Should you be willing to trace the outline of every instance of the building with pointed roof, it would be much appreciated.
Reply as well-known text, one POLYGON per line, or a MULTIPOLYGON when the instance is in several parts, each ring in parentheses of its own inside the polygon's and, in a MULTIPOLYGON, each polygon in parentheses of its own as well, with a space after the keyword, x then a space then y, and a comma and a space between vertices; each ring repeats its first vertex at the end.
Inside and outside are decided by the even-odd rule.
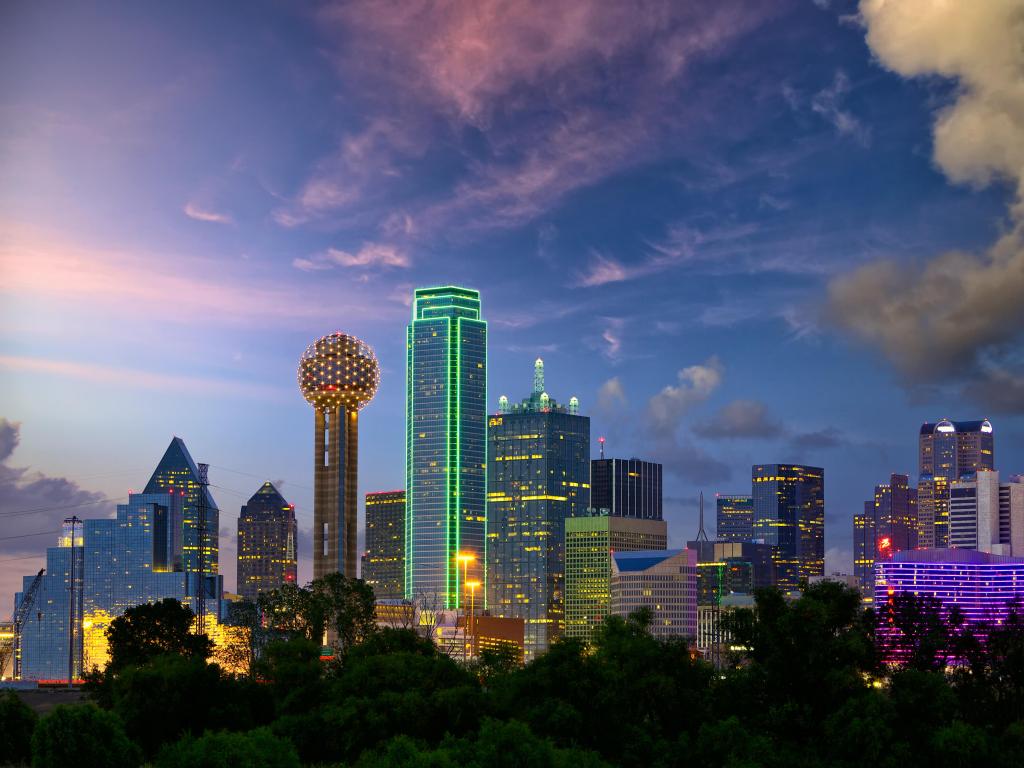
POLYGON ((237 592, 244 598, 255 601, 260 592, 276 589, 286 584, 294 584, 297 579, 297 524, 293 505, 289 504, 271 481, 266 481, 241 508, 238 520, 237 563, 237 592))

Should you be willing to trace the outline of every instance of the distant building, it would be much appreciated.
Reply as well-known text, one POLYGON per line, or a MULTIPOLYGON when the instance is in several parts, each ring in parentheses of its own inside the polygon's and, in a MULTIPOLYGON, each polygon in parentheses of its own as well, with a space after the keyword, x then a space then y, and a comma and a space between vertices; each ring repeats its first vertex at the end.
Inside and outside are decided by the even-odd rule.
POLYGON ((1013 477, 1009 483, 1000 483, 1000 472, 991 470, 980 470, 969 480, 954 481, 950 486, 949 509, 949 547, 961 549, 972 549, 993 554, 1024 556, 1024 481, 1019 477, 1013 477))
POLYGON ((667 546, 667 523, 662 520, 648 520, 605 515, 567 519, 565 552, 566 572, 565 615, 567 636, 589 640, 611 610, 611 598, 612 552, 648 550, 665 550, 667 546))
POLYGON ((716 537, 717 541, 750 542, 754 540, 753 516, 753 500, 751 495, 732 495, 718 494, 716 498, 716 537))
POLYGON ((949 484, 955 481, 969 478, 980 470, 994 470, 994 428, 989 420, 955 422, 944 419, 938 422, 923 424, 919 432, 919 523, 918 540, 921 547, 948 547, 949 484))
POLYGON ((510 406, 506 397, 500 398, 499 412, 488 419, 487 604, 492 616, 522 619, 525 623, 525 653, 528 660, 546 649, 564 630, 565 563, 564 558, 565 520, 585 514, 590 504, 590 419, 578 414, 579 402, 574 396, 565 406, 552 399, 545 389, 543 360, 535 361, 533 389, 530 397, 510 406))
POLYGON ((824 574, 824 469, 816 467, 793 465, 768 464, 752 466, 752 491, 754 511, 754 539, 774 547, 777 585, 785 592, 798 590, 801 580, 824 574))
POLYGON ((702 541, 697 540, 687 542, 687 548, 695 552, 697 557, 698 604, 710 604, 718 602, 722 597, 736 593, 751 594, 757 589, 773 586, 776 582, 772 546, 758 543, 738 541, 702 541))
POLYGON ((237 580, 238 595, 255 603, 260 592, 274 590, 286 584, 295 584, 297 577, 297 526, 293 505, 289 504, 271 482, 266 481, 241 509, 238 520, 237 580))
POLYGON ((612 572, 610 584, 611 614, 625 618, 641 608, 647 608, 651 615, 650 633, 656 638, 685 638, 695 641, 697 632, 697 616, 696 551, 688 549, 616 552, 612 556, 612 572))
MULTIPOLYGON (((892 645, 891 641, 898 631, 890 622, 887 613, 888 602, 897 594, 906 592, 938 599, 946 611, 956 605, 969 624, 979 627, 978 636, 983 639, 980 624, 999 623, 1007 617, 1011 602, 1024 598, 1024 559, 964 549, 932 549, 896 553, 892 560, 880 561, 876 567, 875 602, 878 617, 877 634, 883 645, 892 645)), ((886 660, 892 663, 901 660, 891 654, 886 660)))
POLYGON ((890 483, 876 485, 873 500, 865 503, 863 517, 854 519, 855 574, 858 578, 862 595, 866 598, 873 594, 875 559, 890 558, 895 552, 915 549, 918 545, 918 501, 916 489, 910 487, 908 476, 894 473, 890 478, 890 483))
MULTIPOLYGON (((512 617, 500 617, 489 615, 477 615, 469 619, 470 656, 477 659, 483 651, 511 651, 520 664, 524 663, 525 655, 525 623, 522 618, 512 617)), ((465 623, 466 617, 459 619, 465 623)))
POLYGON ((407 331, 406 512, 405 597, 436 609, 460 609, 467 597, 464 580, 484 580, 486 571, 485 554, 486 511, 485 504, 487 449, 486 388, 487 324, 482 315, 479 291, 452 286, 416 289, 413 296, 412 319, 407 331), (456 558, 461 553, 475 557, 467 575, 456 558))
POLYGON ((841 584, 854 590, 860 591, 860 580, 856 575, 837 572, 826 575, 813 577, 809 581, 810 585, 820 584, 826 582, 832 582, 841 584))
POLYGON ((634 458, 628 459, 600 458, 591 461, 591 506, 598 510, 607 510, 611 516, 653 520, 661 520, 663 516, 662 465, 634 458))
POLYGON ((365 502, 365 551, 362 558, 361 578, 373 588, 377 600, 398 599, 404 597, 404 578, 406 503, 405 490, 366 493, 365 502))
POLYGON ((707 604, 699 605, 697 611, 698 629, 696 639, 697 648, 705 658, 717 667, 721 667, 727 659, 730 652, 739 649, 734 647, 732 634, 723 626, 723 619, 738 610, 743 609, 754 610, 756 603, 754 595, 745 593, 737 593, 723 597, 719 604, 707 604))

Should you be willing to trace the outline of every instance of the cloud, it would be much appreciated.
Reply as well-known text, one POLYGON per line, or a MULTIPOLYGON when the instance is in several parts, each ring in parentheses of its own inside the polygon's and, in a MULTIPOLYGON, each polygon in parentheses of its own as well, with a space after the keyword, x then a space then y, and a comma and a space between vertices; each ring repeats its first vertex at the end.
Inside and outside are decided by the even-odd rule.
POLYGON ((708 439, 761 438, 775 438, 785 433, 784 427, 776 420, 770 417, 766 405, 760 402, 751 400, 734 400, 721 408, 711 419, 694 426, 693 430, 695 434, 708 439))
POLYGON ((686 367, 677 372, 678 384, 665 386, 660 392, 650 398, 647 408, 647 419, 653 431, 658 434, 674 434, 680 423, 681 418, 691 407, 706 400, 720 386, 724 373, 724 367, 717 356, 712 356, 705 363, 686 367))
POLYGON ((624 266, 614 259, 595 250, 592 254, 593 259, 586 273, 580 276, 577 285, 583 287, 593 287, 621 281, 628 279, 629 274, 624 266))
POLYGON ((55 545, 63 519, 73 514, 92 517, 108 515, 112 507, 101 494, 85 490, 69 479, 49 476, 24 468, 11 466, 10 459, 20 440, 21 424, 0 416, 0 524, 5 540, 0 541, 0 559, 8 561, 0 564, 0 601, 4 607, 3 612, 11 605, 14 593, 22 589, 22 576, 34 573, 45 564, 45 548, 55 545))
POLYGON ((350 268, 410 268, 411 260, 404 251, 393 245, 368 242, 363 244, 355 253, 333 248, 329 248, 322 253, 309 257, 301 257, 293 260, 293 266, 303 271, 315 271, 331 269, 335 266, 350 268))
POLYGON ((729 466, 692 443, 673 434, 660 436, 655 439, 654 445, 656 460, 663 464, 665 471, 698 485, 706 485, 727 481, 731 478, 732 473, 729 466))
POLYGON ((1012 224, 989 248, 979 253, 949 251, 907 266, 890 260, 877 260, 834 280, 830 285, 827 315, 837 327, 883 353, 909 387, 944 385, 960 387, 963 395, 996 409, 1024 412, 1024 369, 1014 351, 1024 328, 1024 202, 1024 87, 1019 74, 1024 70, 1024 16, 1017 1, 1001 0, 985 3, 934 3, 929 0, 909 0, 899 3, 865 0, 860 9, 870 48, 882 65, 906 77, 938 75, 958 82, 953 103, 938 112, 934 126, 934 161, 951 181, 981 186, 1003 178, 1015 184, 1017 197, 1010 211, 1012 224))
POLYGON ((610 414, 619 411, 627 405, 627 399, 623 385, 619 377, 614 377, 605 381, 599 388, 597 394, 597 403, 599 410, 606 414, 610 414))
POLYGON ((799 450, 821 450, 839 447, 842 443, 840 430, 833 427, 828 427, 823 429, 814 431, 794 434, 790 440, 791 446, 799 450))
POLYGON ((811 100, 811 110, 833 125, 839 135, 852 138, 860 145, 866 147, 870 144, 871 138, 870 129, 862 124, 850 111, 842 108, 842 99, 850 90, 849 79, 843 71, 837 71, 831 85, 815 94, 811 100))
POLYGON ((621 332, 624 326, 625 321, 621 318, 605 318, 607 324, 601 334, 601 338, 605 345, 602 353, 609 359, 613 361, 618 360, 621 354, 622 346, 622 336, 621 332))
POLYGON ((227 224, 233 223, 233 219, 229 215, 202 209, 195 203, 190 201, 184 206, 183 211, 185 215, 192 219, 204 222, 227 224))

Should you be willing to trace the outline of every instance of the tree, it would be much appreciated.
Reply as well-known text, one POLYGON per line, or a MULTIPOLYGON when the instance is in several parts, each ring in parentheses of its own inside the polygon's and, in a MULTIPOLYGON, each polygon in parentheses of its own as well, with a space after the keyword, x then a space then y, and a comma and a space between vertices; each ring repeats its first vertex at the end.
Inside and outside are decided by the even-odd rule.
POLYGON ((139 764, 138 751, 128 739, 116 715, 90 704, 80 705, 59 705, 37 725, 32 740, 33 768, 66 768, 70 766, 89 766, 93 768, 133 768, 139 764))
POLYGON ((172 654, 203 659, 209 658, 213 645, 206 635, 197 635, 192 632, 193 612, 174 599, 168 598, 158 602, 142 604, 129 609, 112 621, 107 633, 110 655, 107 672, 116 672, 130 665, 142 665, 162 654, 172 654))
POLYGON ((897 661, 901 666, 922 671, 940 671, 946 668, 952 654, 953 638, 952 625, 960 615, 958 610, 952 614, 953 622, 943 615, 942 601, 932 595, 917 595, 907 592, 893 594, 885 606, 881 607, 880 620, 888 626, 888 631, 880 633, 880 647, 887 659, 897 661))
POLYGON ((249 677, 253 677, 260 632, 259 609, 255 603, 249 600, 243 600, 230 604, 228 621, 218 626, 218 640, 212 656, 214 662, 221 666, 224 670, 233 674, 249 677))
POLYGON ((288 740, 276 736, 267 729, 258 729, 244 733, 219 732, 206 734, 200 737, 187 736, 162 750, 155 763, 158 768, 232 768, 245 767, 274 768, 300 768, 300 762, 295 749, 288 740))
POLYGON ((28 763, 31 758, 31 738, 38 719, 37 715, 20 699, 14 691, 0 691, 0 765, 28 763))

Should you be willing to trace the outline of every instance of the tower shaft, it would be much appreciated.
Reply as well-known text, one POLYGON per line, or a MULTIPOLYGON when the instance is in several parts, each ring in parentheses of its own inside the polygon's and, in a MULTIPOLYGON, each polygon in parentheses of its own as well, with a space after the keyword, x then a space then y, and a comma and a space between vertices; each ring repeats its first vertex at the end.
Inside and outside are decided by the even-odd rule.
POLYGON ((346 409, 340 405, 333 408, 315 411, 314 462, 314 578, 321 578, 329 573, 341 572, 350 577, 355 578, 357 509, 356 500, 358 436, 358 411, 346 409))

